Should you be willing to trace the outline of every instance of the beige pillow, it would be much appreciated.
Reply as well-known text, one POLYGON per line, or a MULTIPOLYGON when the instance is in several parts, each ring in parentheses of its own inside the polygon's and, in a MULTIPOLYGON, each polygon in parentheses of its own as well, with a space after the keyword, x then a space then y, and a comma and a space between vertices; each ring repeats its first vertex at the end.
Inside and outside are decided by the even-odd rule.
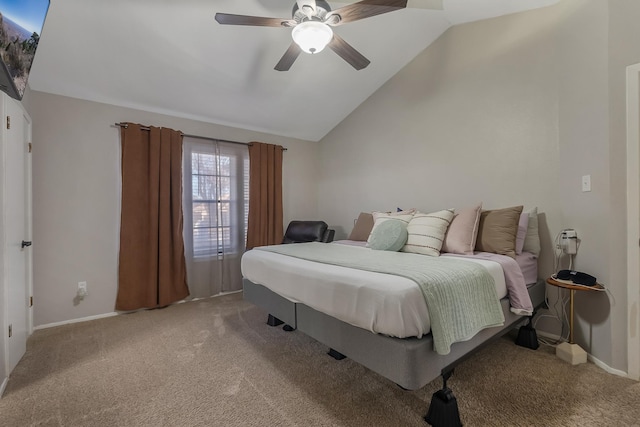
POLYGON ((450 253, 472 255, 475 248, 480 218, 482 203, 478 203, 476 206, 460 209, 456 209, 453 219, 446 233, 444 242, 441 251, 450 253))
POLYGON ((370 234, 374 225, 373 214, 365 212, 361 212, 355 223, 354 227, 351 233, 348 238, 349 240, 360 241, 367 241, 370 234))
POLYGON ((382 223, 389 220, 398 221, 408 224, 413 216, 415 211, 413 209, 408 211, 392 212, 373 212, 372 215, 374 220, 374 224, 370 234, 367 240, 367 246, 370 246, 371 240, 371 235, 377 226, 382 223))
POLYGON ((454 209, 449 209, 431 213, 426 213, 416 212, 411 219, 407 227, 408 236, 406 245, 402 249, 403 252, 407 252, 433 256, 439 256, 446 232, 454 216, 454 209))
POLYGON ((509 256, 515 258, 516 239, 519 219, 522 212, 523 206, 517 206, 508 208, 483 211, 481 214, 476 244, 475 251, 495 253, 509 256))

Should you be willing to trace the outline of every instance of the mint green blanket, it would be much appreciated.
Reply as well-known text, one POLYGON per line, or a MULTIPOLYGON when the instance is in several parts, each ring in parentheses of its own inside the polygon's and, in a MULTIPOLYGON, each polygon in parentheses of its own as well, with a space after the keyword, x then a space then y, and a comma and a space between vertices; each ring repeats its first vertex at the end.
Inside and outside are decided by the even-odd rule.
POLYGON ((379 251, 346 245, 312 242, 286 245, 265 246, 254 249, 274 252, 285 255, 317 262, 406 277, 416 282, 421 289, 425 299, 430 317, 435 350, 438 354, 445 355, 449 353, 451 344, 469 339, 484 328, 500 326, 504 323, 504 317, 495 288, 494 280, 485 268, 478 264, 459 258, 432 257, 423 255, 400 252, 379 251))

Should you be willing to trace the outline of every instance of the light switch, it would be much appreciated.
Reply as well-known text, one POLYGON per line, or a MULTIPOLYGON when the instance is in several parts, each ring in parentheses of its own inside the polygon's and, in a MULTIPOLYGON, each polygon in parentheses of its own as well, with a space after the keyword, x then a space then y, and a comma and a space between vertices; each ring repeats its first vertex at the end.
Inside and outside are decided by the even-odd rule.
POLYGON ((591 190, 591 175, 586 175, 582 176, 582 192, 590 192, 591 190))

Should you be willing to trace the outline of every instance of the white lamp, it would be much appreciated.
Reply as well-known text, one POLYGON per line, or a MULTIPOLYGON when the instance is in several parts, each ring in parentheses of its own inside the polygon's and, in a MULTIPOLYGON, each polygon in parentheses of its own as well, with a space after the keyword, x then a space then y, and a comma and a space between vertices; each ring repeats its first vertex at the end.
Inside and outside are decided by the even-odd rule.
POLYGON ((329 26, 321 22, 315 21, 305 21, 295 26, 292 31, 292 37, 295 43, 306 53, 314 54, 323 50, 333 37, 333 32, 329 26))

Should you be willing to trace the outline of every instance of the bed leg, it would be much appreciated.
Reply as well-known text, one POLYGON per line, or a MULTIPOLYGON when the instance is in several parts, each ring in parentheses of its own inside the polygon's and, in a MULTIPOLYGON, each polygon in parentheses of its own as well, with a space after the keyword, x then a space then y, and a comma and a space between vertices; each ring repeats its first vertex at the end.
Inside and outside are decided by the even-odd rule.
POLYGON ((296 329, 291 326, 287 324, 286 323, 283 327, 283 330, 287 332, 290 332, 295 330, 296 329))
POLYGON ((337 360, 342 360, 346 358, 347 357, 343 354, 331 348, 330 348, 327 354, 337 360))
POLYGON ((443 385, 442 389, 433 394, 430 406, 427 415, 423 418, 427 423, 434 427, 462 427, 456 398, 453 394, 452 390, 447 387, 447 381, 453 373, 453 369, 442 373, 443 385))
POLYGON ((532 323, 533 317, 536 313, 534 312, 528 319, 527 323, 519 328, 518 335, 515 342, 517 345, 531 349, 536 350, 539 346, 536 330, 533 328, 532 323))
POLYGON ((275 327, 273 326, 278 326, 284 323, 284 322, 274 316, 270 314, 268 316, 267 324, 270 326, 275 327))

